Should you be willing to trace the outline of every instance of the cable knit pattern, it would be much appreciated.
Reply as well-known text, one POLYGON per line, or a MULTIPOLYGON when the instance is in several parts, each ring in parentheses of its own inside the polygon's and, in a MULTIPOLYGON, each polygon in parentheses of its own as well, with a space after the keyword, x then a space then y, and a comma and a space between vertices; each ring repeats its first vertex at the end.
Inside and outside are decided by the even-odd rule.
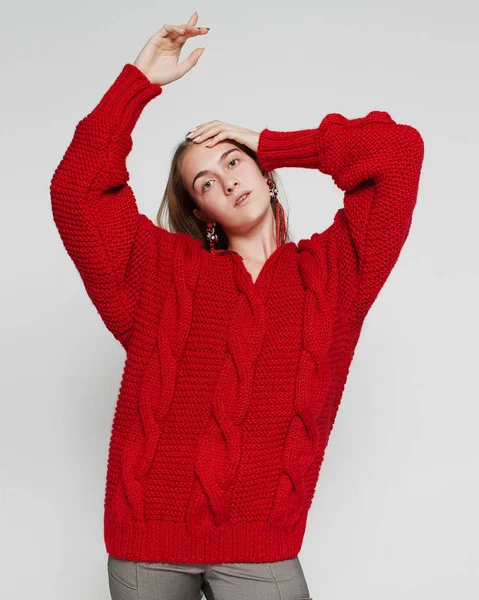
POLYGON ((184 233, 170 233, 139 213, 125 162, 132 147, 132 131, 146 104, 163 91, 132 64, 127 64, 93 110, 78 123, 71 142, 54 173, 50 187, 53 218, 65 248, 103 322, 127 353, 111 431, 104 502, 104 538, 108 554, 133 561, 187 563, 272 562, 294 557, 300 552, 309 510, 362 325, 399 256, 411 226, 424 154, 423 139, 414 127, 396 123, 386 111, 375 111, 351 120, 335 112, 324 117, 317 128, 286 132, 262 130, 257 155, 266 171, 284 167, 312 168, 330 176, 343 193, 343 203, 328 228, 299 241, 283 244, 268 257, 254 283, 240 254, 230 251, 211 255, 200 242, 184 233))
POLYGON ((162 426, 175 392, 178 358, 182 355, 189 333, 193 309, 192 299, 200 267, 202 255, 190 244, 185 239, 182 244, 176 243, 172 270, 173 282, 164 305, 157 333, 157 343, 152 353, 144 374, 139 394, 137 418, 131 430, 122 459, 122 468, 123 482, 127 496, 133 510, 133 520, 144 521, 145 517, 144 507, 145 491, 144 483, 156 454, 162 426))
MULTIPOLYGON (((267 271, 268 277, 258 277, 254 286, 250 274, 245 270, 236 254, 228 254, 233 259, 235 282, 240 293, 234 309, 227 339, 227 351, 212 397, 212 407, 213 419, 199 446, 195 469, 200 486, 193 492, 187 515, 187 520, 190 527, 194 527, 198 517, 196 508, 202 497, 208 500, 213 514, 215 526, 219 526, 228 519, 231 489, 241 461, 243 426, 251 402, 254 379, 254 365, 260 355, 267 322, 265 303, 271 280, 271 270, 267 271)), ((277 260, 280 252, 276 252, 273 258, 277 260)))
POLYGON ((309 240, 301 240, 297 246, 300 252, 299 267, 306 292, 305 300, 301 341, 302 347, 297 374, 294 401, 295 414, 290 426, 283 455, 283 471, 270 517, 271 521, 294 523, 303 513, 302 509, 306 501, 304 477, 318 450, 321 440, 317 425, 326 397, 330 380, 330 369, 328 355, 332 334, 332 316, 326 293, 327 271, 324 252, 318 252, 316 245, 309 240))

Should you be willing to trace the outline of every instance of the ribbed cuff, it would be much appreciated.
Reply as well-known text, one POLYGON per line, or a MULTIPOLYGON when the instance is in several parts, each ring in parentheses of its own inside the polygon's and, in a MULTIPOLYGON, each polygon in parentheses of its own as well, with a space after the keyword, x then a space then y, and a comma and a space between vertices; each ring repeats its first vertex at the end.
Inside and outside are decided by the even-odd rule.
POLYGON ((163 89, 159 84, 155 84, 150 81, 142 71, 132 64, 127 63, 111 86, 91 113, 97 116, 103 116, 109 119, 113 119, 127 133, 131 133, 141 113, 148 102, 155 97, 161 94, 163 89))
POLYGON ((317 143, 318 129, 306 129, 289 132, 273 131, 265 128, 260 134, 257 155, 259 160, 266 171, 270 171, 277 168, 288 167, 317 168, 317 143))
POLYGON ((380 123, 391 124, 395 123, 386 111, 372 111, 364 117, 348 119, 339 113, 328 113, 316 128, 286 132, 272 131, 265 128, 260 134, 258 145, 258 158, 266 171, 270 171, 276 168, 288 167, 317 168, 323 173, 332 174, 329 157, 331 153, 342 142, 335 134, 327 135, 331 126, 336 125, 352 127, 362 127, 371 123, 380 123))

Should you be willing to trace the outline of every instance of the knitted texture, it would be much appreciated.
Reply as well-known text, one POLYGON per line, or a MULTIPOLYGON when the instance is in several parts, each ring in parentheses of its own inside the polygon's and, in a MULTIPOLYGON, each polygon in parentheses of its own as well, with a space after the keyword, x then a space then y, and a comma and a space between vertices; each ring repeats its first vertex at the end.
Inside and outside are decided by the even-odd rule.
POLYGON ((65 246, 104 324, 126 350, 126 359, 111 430, 104 507, 104 538, 108 554, 133 561, 191 563, 272 562, 294 557, 299 553, 324 454, 334 423, 363 321, 395 264, 410 230, 424 154, 423 138, 414 127, 396 123, 386 111, 372 111, 362 118, 348 119, 338 113, 327 114, 317 128, 288 132, 262 130, 257 155, 266 171, 283 167, 313 168, 331 176, 345 197, 328 229, 301 241, 282 244, 268 257, 255 282, 237 252, 209 253, 200 241, 185 234, 167 232, 138 211, 125 162, 132 147, 132 131, 145 105, 163 91, 132 64, 127 64, 94 109, 78 123, 71 142, 53 176, 50 188, 53 218, 65 246))

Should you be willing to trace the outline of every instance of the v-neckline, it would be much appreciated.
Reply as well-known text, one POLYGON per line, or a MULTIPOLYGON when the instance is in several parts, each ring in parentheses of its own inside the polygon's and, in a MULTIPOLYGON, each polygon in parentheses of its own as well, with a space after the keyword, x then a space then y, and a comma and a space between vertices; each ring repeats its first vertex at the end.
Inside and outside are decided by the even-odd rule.
POLYGON ((295 241, 292 241, 281 244, 283 245, 277 247, 264 262, 255 280, 253 278, 250 272, 245 265, 244 259, 238 252, 231 250, 225 250, 225 253, 229 253, 235 259, 246 276, 252 288, 256 291, 264 278, 271 267, 272 263, 276 261, 280 252, 289 246, 295 245, 295 241))

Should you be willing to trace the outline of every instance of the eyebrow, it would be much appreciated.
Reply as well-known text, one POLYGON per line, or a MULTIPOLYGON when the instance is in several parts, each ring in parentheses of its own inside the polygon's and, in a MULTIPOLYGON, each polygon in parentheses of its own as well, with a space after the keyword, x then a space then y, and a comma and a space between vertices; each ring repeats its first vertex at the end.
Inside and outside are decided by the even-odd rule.
MULTIPOLYGON (((221 155, 217 162, 220 163, 232 152, 233 152, 240 149, 237 148, 230 148, 221 155)), ((209 170, 203 170, 199 172, 198 172, 196 176, 194 178, 192 182, 192 186, 194 190, 194 187, 195 183, 197 179, 206 174, 212 172, 209 170)))

